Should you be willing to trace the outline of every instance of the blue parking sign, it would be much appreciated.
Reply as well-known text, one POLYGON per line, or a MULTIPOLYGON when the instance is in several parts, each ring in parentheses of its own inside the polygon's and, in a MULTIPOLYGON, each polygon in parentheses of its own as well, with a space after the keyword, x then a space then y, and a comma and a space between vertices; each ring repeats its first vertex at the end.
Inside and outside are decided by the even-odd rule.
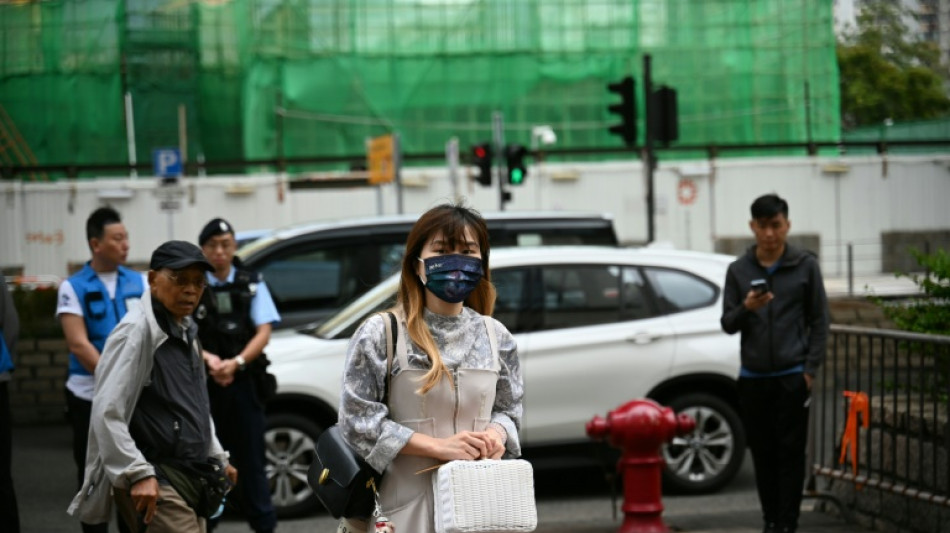
POLYGON ((182 175, 182 164, 179 148, 159 148, 152 151, 154 174, 159 177, 177 177, 182 175))

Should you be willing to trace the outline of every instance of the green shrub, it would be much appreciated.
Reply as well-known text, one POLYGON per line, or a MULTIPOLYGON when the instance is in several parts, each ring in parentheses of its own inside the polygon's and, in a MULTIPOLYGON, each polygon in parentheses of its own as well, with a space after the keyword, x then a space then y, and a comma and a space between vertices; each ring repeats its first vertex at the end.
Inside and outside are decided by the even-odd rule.
MULTIPOLYGON (((887 304, 880 299, 875 300, 886 316, 900 329, 920 333, 942 335, 950 335, 950 255, 943 249, 931 254, 924 254, 917 250, 910 251, 926 274, 898 274, 898 277, 910 277, 921 290, 921 295, 902 305, 887 304)), ((938 346, 931 345, 934 349, 933 356, 936 370, 931 377, 927 392, 945 398, 950 376, 950 354, 947 349, 942 349, 938 346)))
POLYGON ((906 305, 897 306, 891 305, 882 307, 885 315, 892 320, 898 328, 908 331, 933 334, 950 335, 950 255, 943 249, 931 254, 925 254, 915 250, 911 251, 918 263, 927 273, 926 275, 912 274, 914 275, 898 274, 899 277, 910 277, 921 290, 923 294, 906 305))

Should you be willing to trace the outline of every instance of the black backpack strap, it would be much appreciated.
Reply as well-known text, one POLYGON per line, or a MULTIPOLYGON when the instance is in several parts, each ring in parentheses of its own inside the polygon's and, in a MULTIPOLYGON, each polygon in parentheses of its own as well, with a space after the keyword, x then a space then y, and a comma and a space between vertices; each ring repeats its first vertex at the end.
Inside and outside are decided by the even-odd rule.
POLYGON ((392 364, 393 355, 396 349, 396 345, 398 336, 398 324, 394 312, 385 312, 389 320, 385 323, 386 327, 387 347, 387 355, 386 378, 384 393, 383 398, 383 403, 388 405, 388 396, 391 382, 392 364))

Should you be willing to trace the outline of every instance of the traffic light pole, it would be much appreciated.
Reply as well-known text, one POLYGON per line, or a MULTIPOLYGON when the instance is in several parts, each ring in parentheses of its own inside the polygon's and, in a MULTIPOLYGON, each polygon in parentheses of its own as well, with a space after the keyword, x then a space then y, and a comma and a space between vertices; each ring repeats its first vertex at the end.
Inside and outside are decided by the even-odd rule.
POLYGON ((499 211, 505 211, 505 205, 509 198, 509 196, 505 189, 503 176, 504 172, 501 166, 505 147, 503 121, 503 116, 501 112, 495 111, 492 116, 494 154, 496 154, 494 158, 495 164, 493 165, 494 171, 494 176, 498 184, 499 198, 499 211))
POLYGON ((651 64, 651 57, 648 53, 643 56, 643 73, 646 117, 645 138, 642 157, 644 163, 647 194, 646 198, 647 210, 647 243, 653 242, 655 238, 655 198, 654 183, 655 157, 653 145, 654 144, 653 107, 651 100, 653 94, 651 64))

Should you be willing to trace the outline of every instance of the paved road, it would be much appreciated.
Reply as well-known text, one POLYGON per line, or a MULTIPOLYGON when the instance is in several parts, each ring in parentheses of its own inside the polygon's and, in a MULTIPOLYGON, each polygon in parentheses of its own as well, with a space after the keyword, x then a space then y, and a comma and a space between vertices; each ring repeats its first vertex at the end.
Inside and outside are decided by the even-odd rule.
MULTIPOLYGON (((23 533, 78 533, 80 524, 64 512, 74 492, 74 469, 71 461, 69 429, 64 425, 20 427, 14 427, 14 475, 19 501, 23 533)), ((593 470, 537 471, 536 479, 539 521, 538 533, 612 533, 618 530, 621 520, 611 518, 611 497, 601 483, 602 473, 593 470)), ((751 533, 760 531, 758 506, 751 469, 748 460, 733 483, 715 495, 695 497, 666 497, 664 518, 671 527, 678 531, 751 533)), ((822 512, 806 510, 803 514, 801 532, 840 533, 866 530, 857 526, 849 526, 836 517, 822 512)), ((335 533, 335 520, 323 514, 303 519, 282 521, 277 529, 284 533, 335 533)), ((228 519, 216 531, 220 533, 245 533, 251 530, 243 523, 235 519, 228 519)), ((814 503, 806 500, 806 508, 814 503)))

